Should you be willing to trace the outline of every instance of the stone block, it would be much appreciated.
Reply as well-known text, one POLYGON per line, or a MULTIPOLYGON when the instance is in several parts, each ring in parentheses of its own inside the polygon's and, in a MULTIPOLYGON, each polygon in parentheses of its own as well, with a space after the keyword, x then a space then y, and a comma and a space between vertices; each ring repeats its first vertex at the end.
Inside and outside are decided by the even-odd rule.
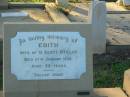
POLYGON ((106 12, 107 14, 106 10, 106 6, 104 1, 96 1, 90 6, 89 17, 89 23, 91 23, 93 28, 92 34, 93 44, 92 42, 93 46, 93 49, 94 53, 99 53, 97 54, 104 53, 106 50, 106 12))
POLYGON ((95 88, 94 91, 95 94, 100 97, 127 97, 125 93, 123 92, 121 88, 95 88))
POLYGON ((130 69, 129 69, 125 71, 124 76, 124 81, 123 88, 126 92, 129 97, 130 97, 130 69))

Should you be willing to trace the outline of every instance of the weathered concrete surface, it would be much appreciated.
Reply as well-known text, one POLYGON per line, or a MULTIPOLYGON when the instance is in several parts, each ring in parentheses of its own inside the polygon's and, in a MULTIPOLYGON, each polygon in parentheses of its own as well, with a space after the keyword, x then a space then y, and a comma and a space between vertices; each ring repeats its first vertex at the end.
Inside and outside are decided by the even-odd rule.
POLYGON ((0 10, 0 14, 2 12, 15 12, 24 11, 28 13, 28 16, 26 17, 8 17, 4 18, 0 17, 0 39, 3 39, 3 35, 2 28, 3 22, 37 22, 44 23, 48 23, 52 22, 51 17, 49 17, 48 13, 44 10, 37 8, 29 8, 25 9, 12 9, 4 10, 0 10))
POLYGON ((126 12, 129 11, 122 6, 117 5, 115 2, 109 2, 111 3, 106 3, 108 13, 117 13, 126 12))
MULTIPOLYGON (((106 2, 106 4, 107 12, 110 13, 114 14, 115 13, 130 13, 130 10, 129 10, 122 6, 119 6, 117 3, 113 2, 106 2)), ((88 3, 91 4, 91 2, 88 3)))
POLYGON ((52 23, 53 21, 52 22, 51 18, 45 10, 37 8, 33 8, 35 9, 29 9, 23 10, 29 14, 29 17, 38 22, 43 23, 52 23))
POLYGON ((130 45, 130 14, 107 14, 107 39, 109 43, 109 44, 114 45, 130 45))
POLYGON ((91 6, 89 14, 89 23, 91 23, 93 28, 92 29, 92 35, 93 41, 92 46, 93 44, 93 49, 94 53, 100 54, 105 52, 106 50, 106 15, 107 11, 106 10, 106 6, 104 1, 98 1, 96 2, 95 0, 91 6))
POLYGON ((5 9, 3 8, 8 8, 8 0, 0 0, 0 8, 5 9))
POLYGON ((61 12, 57 9, 57 6, 53 3, 48 4, 46 5, 46 9, 49 14, 54 22, 57 23, 70 23, 69 19, 61 12))
MULTIPOLYGON (((125 93, 120 89, 122 88, 95 88, 94 91, 94 93, 97 95, 93 97, 127 97, 125 93)), ((0 91, 0 97, 3 97, 3 93, 4 92, 0 91)))
POLYGON ((68 0, 56 0, 56 4, 63 6, 68 6, 68 0))
POLYGON ((0 91, 0 97, 3 97, 3 91, 0 91))
POLYGON ((128 70, 126 70, 124 74, 124 80, 123 89, 125 90, 129 97, 130 97, 130 69, 128 70))
POLYGON ((98 88, 94 89, 95 94, 97 94, 99 96, 112 97, 127 97, 125 93, 123 92, 121 88, 98 88))
POLYGON ((89 12, 88 13, 89 7, 88 9, 89 4, 85 3, 76 4, 78 3, 74 4, 76 5, 71 4, 73 7, 71 11, 69 13, 68 18, 73 22, 88 22, 93 25, 93 29, 92 27, 93 32, 92 35, 93 41, 92 45, 93 43, 93 49, 94 53, 104 53, 106 49, 106 12, 107 14, 106 9, 105 2, 101 1, 96 1, 98 2, 93 2, 92 6, 91 7, 89 12))
MULTIPOLYGON (((14 17, 8 17, 4 18, 0 17, 0 39, 3 39, 3 34, 2 27, 4 22, 34 22, 36 20, 34 20, 29 17, 16 17, 18 18, 14 17)), ((9 12, 7 11, 12 12, 18 12, 20 10, 15 9, 17 10, 0 10, 0 12, 9 12)))
POLYGON ((73 7, 70 11, 68 17, 71 21, 72 22, 88 22, 88 12, 89 8, 86 6, 89 4, 85 3, 79 3, 73 4, 72 2, 71 6, 73 7))
MULTIPOLYGON (((124 7, 119 7, 119 9, 116 7, 114 6, 118 6, 114 3, 107 3, 107 8, 108 12, 111 11, 114 13, 117 13, 118 11, 118 14, 107 14, 107 28, 106 32, 107 42, 108 43, 111 45, 130 45, 130 12, 126 14, 122 14, 129 11, 123 8, 124 7), (117 10, 114 10, 115 9, 117 10)), ((88 20, 89 16, 88 18, 88 12, 89 8, 85 5, 88 5, 84 3, 82 4, 75 4, 76 8, 73 9, 68 16, 69 19, 73 22, 88 22, 89 18, 88 20), (85 12, 86 14, 83 13, 85 12)))
MULTIPOLYGON (((108 42, 112 45, 130 45, 130 14, 111 14, 107 14, 107 38, 108 42)), ((19 18, 8 18, 4 19, 0 17, 0 27, 2 27, 1 24, 4 20, 6 21, 10 21, 14 22, 16 21, 20 22, 18 21, 31 22, 35 21, 37 22, 41 22, 43 23, 54 22, 50 19, 52 18, 48 16, 44 10, 40 9, 27 9, 29 10, 25 10, 29 13, 29 17, 19 18), (9 20, 10 19, 12 20, 9 20)), ((77 4, 76 2, 75 7, 70 13, 68 16, 68 19, 69 17, 70 21, 75 22, 88 22, 88 12, 89 8, 88 8, 87 4, 83 3, 79 3, 77 4)), ((120 10, 118 8, 114 7, 111 7, 109 5, 108 10, 109 11, 110 7, 112 11, 114 10, 114 8, 118 9, 120 11, 120 13, 122 13, 121 8, 120 10)), ((2 37, 2 33, 0 28, 0 37, 2 37)), ((107 3, 108 5, 112 3, 107 3)), ((0 10, 1 13, 3 11, 1 10, 0 10)), ((113 6, 115 5, 110 5, 112 6, 113 6)), ((7 10, 10 11, 12 10, 7 10)), ((72 5, 74 5, 73 3, 72 5)), ((123 8, 122 10, 124 10, 123 8)), ((115 10, 114 12, 116 12, 115 10)))
POLYGON ((36 97, 35 95, 38 97, 44 97, 42 96, 49 97, 61 97, 59 96, 66 97, 70 97, 75 96, 73 97, 77 97, 79 96, 74 94, 80 91, 92 91, 93 87, 93 72, 92 67, 93 69, 92 62, 92 57, 91 40, 92 42, 91 33, 91 24, 50 24, 29 23, 6 23, 4 26, 4 54, 4 89, 7 95, 6 97, 29 97, 36 97), (24 32, 38 32, 36 31, 43 32, 54 31, 54 29, 58 32, 65 32, 66 30, 70 32, 76 32, 74 31, 80 32, 81 35, 87 39, 86 50, 86 54, 85 54, 87 59, 86 60, 88 64, 87 65, 87 72, 82 75, 78 81, 76 80, 66 80, 60 81, 62 80, 49 81, 45 81, 41 80, 37 81, 36 80, 24 81, 18 81, 16 77, 17 76, 13 76, 10 71, 11 68, 10 63, 11 65, 10 61, 7 60, 11 60, 10 55, 11 55, 10 50, 10 41, 9 41, 12 37, 16 36, 16 33, 19 32, 23 31, 24 32), (23 92, 22 96, 18 94, 21 92, 23 92), (25 94, 23 93, 26 93, 30 96, 28 96, 25 94), (57 89, 56 87, 59 85, 59 86, 57 89), (29 94, 32 93, 34 94, 34 95, 29 94), (45 93, 44 94, 44 95, 41 94, 45 93), (29 91, 30 93, 28 93, 29 91))

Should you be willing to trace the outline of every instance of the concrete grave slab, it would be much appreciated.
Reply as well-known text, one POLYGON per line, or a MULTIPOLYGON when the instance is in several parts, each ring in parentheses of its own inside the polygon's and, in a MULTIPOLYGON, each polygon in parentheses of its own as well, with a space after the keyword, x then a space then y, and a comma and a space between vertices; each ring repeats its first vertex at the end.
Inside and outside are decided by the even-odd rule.
MULTIPOLYGON (((91 95, 93 88, 93 77, 92 52, 93 54, 91 47, 92 40, 91 31, 91 24, 79 24, 47 24, 29 23, 5 23, 4 26, 4 91, 5 97, 41 97, 45 96, 46 97, 67 97, 65 96, 72 97, 81 97, 82 95, 89 96, 91 95), (60 33, 63 32, 67 34, 68 35, 78 32, 80 33, 80 37, 82 37, 86 40, 84 45, 86 49, 85 51, 86 61, 84 61, 85 63, 86 69, 85 67, 86 72, 81 75, 80 78, 76 78, 71 77, 71 79, 65 78, 62 76, 63 79, 57 79, 59 78, 52 79, 50 80, 48 76, 46 79, 38 77, 37 79, 33 79, 31 76, 32 79, 27 80, 27 78, 23 79, 23 78, 18 79, 15 75, 11 73, 13 69, 12 70, 12 65, 14 68, 16 67, 23 62, 24 62, 23 67, 20 67, 22 71, 18 70, 19 71, 14 73, 16 74, 19 72, 23 72, 26 66, 27 66, 25 62, 26 61, 19 61, 17 60, 21 60, 22 57, 18 57, 19 55, 17 52, 18 45, 14 44, 13 46, 11 42, 12 37, 13 39, 17 37, 16 43, 19 39, 16 35, 21 35, 18 32, 25 36, 20 38, 20 41, 22 39, 26 39, 29 37, 24 34, 26 33, 30 36, 31 35, 37 36, 38 34, 36 33, 40 32, 43 36, 46 32, 49 33, 49 31, 51 36, 51 32, 55 36, 54 32, 60 33), (16 55, 17 57, 13 57, 15 54, 10 52, 15 49, 12 48, 16 48, 16 55), (13 61, 12 57, 19 62, 20 63, 15 63, 17 64, 16 66, 14 61, 13 61), (31 33, 33 32, 34 34, 31 33)), ((33 48, 29 46, 25 48, 29 50, 29 52, 33 48)), ((83 65, 79 63, 78 58, 75 65, 78 64, 82 66, 83 65)), ((68 49, 73 48, 73 44, 68 49)), ((81 43, 78 43, 80 48, 81 47, 81 43)), ((83 57, 82 53, 79 57, 83 57)), ((30 68, 28 72, 32 72, 30 68)), ((64 43, 61 48, 65 46, 64 43)), ((76 55, 77 56, 72 56, 72 58, 78 56, 76 55)), ((23 49, 24 45, 21 49, 22 51, 23 49)), ((81 52, 84 52, 83 48, 81 52)), ((69 66, 69 62, 68 64, 65 65, 69 66)), ((36 65, 34 61, 33 63, 35 65, 36 65)), ((27 73, 25 76, 29 75, 27 73)), ((35 50, 35 46, 33 46, 34 48, 35 50)), ((34 58, 37 56, 33 56, 34 58)), ((59 63, 61 62, 63 61, 59 61, 59 63)), ((56 41, 55 38, 54 41, 56 41)), ((70 65, 74 65, 72 64, 70 64, 70 65)), ((75 37, 74 35, 73 38, 75 37)), ((79 41, 81 40, 80 38, 79 41)))
POLYGON ((116 87, 118 88, 95 88, 94 90, 95 94, 99 96, 110 97, 127 97, 127 95, 121 90, 123 89, 116 87))
POLYGON ((124 80, 123 89, 125 90, 129 97, 130 97, 130 69, 129 69, 125 71, 124 76, 124 80))
POLYGON ((22 8, 20 9, 12 9, 4 10, 0 10, 0 14, 2 13, 15 12, 19 12, 17 13, 22 12, 24 12, 28 14, 28 16, 23 17, 19 16, 21 17, 2 17, 0 16, 0 39, 3 40, 3 35, 2 26, 4 22, 33 22, 46 23, 50 23, 51 22, 52 23, 53 22, 46 12, 44 12, 46 11, 38 8, 28 8, 26 9, 22 8))
POLYGON ((118 6, 115 2, 108 2, 107 4, 106 2, 107 12, 112 14, 113 12, 113 14, 125 12, 128 10, 126 9, 122 6, 118 6))
MULTIPOLYGON (((123 92, 121 88, 94 88, 94 93, 97 95, 92 97, 127 97, 125 93, 123 92)), ((0 91, 0 97, 3 97, 3 91, 0 91)))
POLYGON ((121 45, 125 46, 126 45, 130 45, 130 14, 109 14, 107 16, 107 31, 106 29, 107 35, 107 40, 109 41, 110 45, 121 45), (118 15, 118 17, 116 16, 118 15))

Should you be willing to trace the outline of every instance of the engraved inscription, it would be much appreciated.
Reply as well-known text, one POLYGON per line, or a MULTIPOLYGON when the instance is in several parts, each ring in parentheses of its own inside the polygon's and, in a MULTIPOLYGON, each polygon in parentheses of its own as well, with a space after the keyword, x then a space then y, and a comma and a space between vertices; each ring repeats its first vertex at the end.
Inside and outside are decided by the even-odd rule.
POLYGON ((86 39, 81 36, 79 32, 17 32, 17 35, 13 38, 11 40, 11 73, 15 75, 16 76, 18 80, 41 80, 60 79, 80 79, 80 76, 84 73, 86 72, 86 39))

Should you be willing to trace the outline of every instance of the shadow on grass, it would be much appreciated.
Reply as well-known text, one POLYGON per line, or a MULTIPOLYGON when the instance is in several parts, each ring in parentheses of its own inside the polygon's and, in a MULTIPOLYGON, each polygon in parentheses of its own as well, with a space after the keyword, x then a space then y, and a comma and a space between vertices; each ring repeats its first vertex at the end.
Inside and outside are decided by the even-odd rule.
POLYGON ((104 57, 102 57, 102 59, 103 61, 98 62, 98 64, 95 64, 94 67, 94 87, 97 88, 102 88, 117 87, 123 87, 124 71, 130 68, 130 59, 124 59, 126 60, 115 58, 113 58, 111 59, 107 57, 106 60, 107 61, 103 60, 104 57))

